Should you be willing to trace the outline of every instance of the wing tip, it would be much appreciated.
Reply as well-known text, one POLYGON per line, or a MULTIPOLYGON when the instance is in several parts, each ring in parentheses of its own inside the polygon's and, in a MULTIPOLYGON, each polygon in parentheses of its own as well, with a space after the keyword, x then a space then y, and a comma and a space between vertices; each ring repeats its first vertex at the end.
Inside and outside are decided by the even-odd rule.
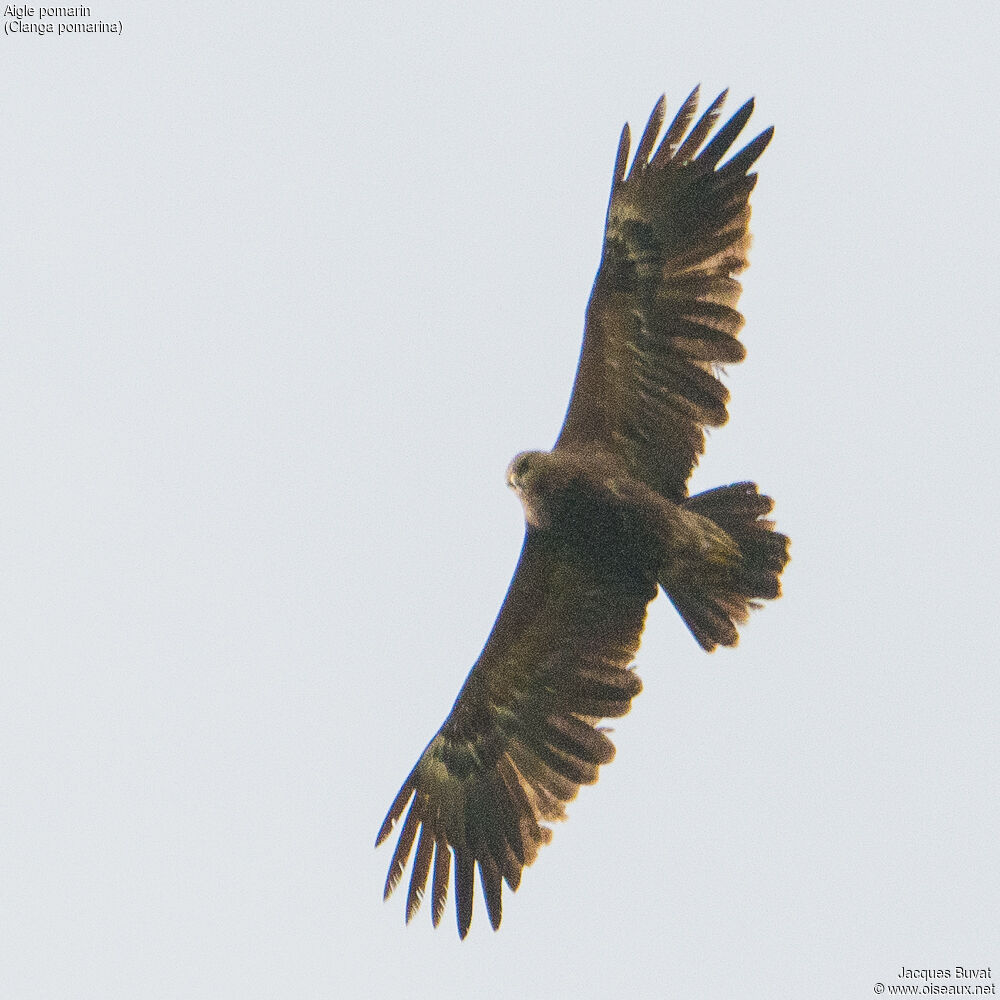
POLYGON ((411 775, 400 789, 385 817, 377 835, 374 846, 376 850, 390 835, 396 823, 409 803, 415 790, 415 786, 411 775))
POLYGON ((665 114, 666 102, 666 96, 664 92, 659 98, 653 108, 639 140, 629 173, 629 177, 646 169, 648 165, 656 144, 656 140, 662 127, 665 114))
POLYGON ((631 144, 631 132, 629 123, 627 121, 623 126, 620 137, 615 166, 613 174, 613 183, 617 184, 624 180, 625 176, 625 169, 631 144))

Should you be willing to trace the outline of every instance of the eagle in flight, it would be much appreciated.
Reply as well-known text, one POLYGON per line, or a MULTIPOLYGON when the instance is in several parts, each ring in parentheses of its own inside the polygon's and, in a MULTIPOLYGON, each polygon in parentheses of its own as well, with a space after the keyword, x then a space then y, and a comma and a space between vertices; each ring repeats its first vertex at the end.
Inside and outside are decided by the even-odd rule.
POLYGON ((662 134, 665 100, 657 102, 628 168, 630 127, 623 128, 615 162, 601 261, 588 304, 582 352, 565 420, 553 450, 520 452, 507 467, 507 482, 523 504, 526 527, 520 559, 493 629, 446 719, 403 784, 378 833, 376 846, 384 841, 409 805, 385 882, 385 898, 395 889, 417 844, 406 904, 406 921, 414 916, 431 878, 432 921, 436 927, 444 911, 452 866, 459 936, 465 937, 471 923, 476 865, 492 928, 500 925, 502 881, 516 891, 524 867, 531 864, 582 785, 593 783, 616 752, 600 721, 625 715, 642 685, 632 668, 649 603, 662 588, 704 650, 737 644, 738 628, 761 600, 778 598, 789 542, 766 517, 774 504, 747 481, 688 496, 687 481, 705 446, 705 429, 726 423, 728 392, 719 378, 719 366, 742 361, 739 273, 748 266, 751 169, 772 138, 770 127, 723 163, 754 109, 749 100, 711 137, 726 91, 696 121, 697 87, 662 134))

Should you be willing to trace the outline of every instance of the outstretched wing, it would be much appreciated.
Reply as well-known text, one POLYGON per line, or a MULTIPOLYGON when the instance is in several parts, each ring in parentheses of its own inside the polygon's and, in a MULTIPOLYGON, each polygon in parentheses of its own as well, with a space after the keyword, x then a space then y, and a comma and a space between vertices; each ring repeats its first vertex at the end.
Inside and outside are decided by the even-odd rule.
POLYGON ((556 446, 563 448, 600 446, 619 455, 634 473, 667 498, 686 496, 686 482, 705 445, 704 427, 722 425, 727 419, 728 392, 716 375, 718 365, 742 361, 746 351, 736 338, 745 321, 736 308, 742 287, 734 277, 748 265, 750 200, 757 174, 747 173, 769 142, 774 129, 769 128, 719 167, 752 113, 753 101, 747 101, 705 146, 726 95, 724 91, 689 130, 699 99, 696 87, 657 144, 664 115, 664 98, 657 102, 626 174, 631 135, 626 124, 619 145, 607 218, 602 258, 588 306, 584 343, 567 415, 556 446))
POLYGON ((524 866, 531 864, 552 833, 544 823, 564 818, 564 804, 575 797, 581 784, 596 782, 599 767, 614 758, 614 745, 596 724, 601 718, 624 716, 642 685, 629 667, 638 648, 647 605, 656 592, 655 580, 627 572, 612 552, 602 558, 586 557, 565 542, 529 528, 510 588, 483 651, 469 675, 448 718, 427 747, 392 804, 375 843, 383 843, 412 798, 391 862, 385 887, 386 898, 399 883, 415 842, 417 846, 406 906, 407 922, 418 908, 432 868, 432 920, 437 926, 446 902, 452 855, 455 867, 456 911, 460 936, 466 936, 472 917, 474 868, 478 865, 489 918, 494 928, 500 925, 502 880, 516 890, 524 866))

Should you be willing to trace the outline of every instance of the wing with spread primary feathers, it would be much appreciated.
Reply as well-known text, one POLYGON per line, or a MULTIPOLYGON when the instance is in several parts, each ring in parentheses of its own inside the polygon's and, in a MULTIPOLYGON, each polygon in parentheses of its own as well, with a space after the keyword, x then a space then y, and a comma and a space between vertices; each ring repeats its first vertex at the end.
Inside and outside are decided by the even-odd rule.
POLYGON ((722 425, 727 419, 728 392, 716 375, 717 365, 742 361, 746 351, 736 338, 744 322, 736 307, 742 287, 734 276, 748 265, 750 207, 748 201, 757 177, 748 171, 767 146, 773 131, 770 127, 719 167, 753 112, 753 100, 743 105, 706 145, 726 94, 721 94, 689 130, 697 108, 697 87, 657 143, 664 116, 664 98, 657 103, 626 173, 630 141, 628 126, 623 129, 614 174, 602 258, 588 307, 585 338, 571 400, 556 447, 600 446, 621 456, 633 472, 668 499, 686 496, 686 482, 704 447, 704 427, 722 425))
POLYGON ((580 786, 596 781, 599 767, 614 757, 614 746, 596 722, 625 714, 642 685, 630 666, 638 647, 648 602, 656 595, 656 581, 623 568, 615 556, 589 557, 549 534, 528 529, 513 581, 484 650, 470 673, 447 720, 429 744, 393 802, 375 843, 383 843, 410 802, 389 869, 385 897, 397 886, 416 842, 416 853, 407 897, 406 920, 415 913, 431 876, 432 918, 436 927, 445 906, 453 853, 456 911, 460 936, 466 935, 472 917, 474 870, 477 865, 492 927, 500 924, 502 880, 516 890, 524 866, 531 864, 552 833, 543 823, 564 818, 564 804, 575 797, 580 786))

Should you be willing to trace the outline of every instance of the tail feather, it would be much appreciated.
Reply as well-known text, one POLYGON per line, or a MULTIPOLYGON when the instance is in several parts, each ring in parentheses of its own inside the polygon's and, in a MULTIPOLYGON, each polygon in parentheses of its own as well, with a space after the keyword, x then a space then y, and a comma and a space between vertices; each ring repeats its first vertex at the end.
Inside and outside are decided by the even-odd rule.
POLYGON ((743 482, 713 489, 689 498, 682 504, 685 510, 710 520, 728 535, 738 551, 735 558, 710 563, 712 571, 688 573, 682 580, 674 576, 664 587, 681 616, 701 646, 709 652, 719 645, 735 646, 739 638, 737 626, 746 622, 752 609, 761 607, 761 601, 775 599, 780 595, 780 575, 788 560, 788 537, 774 530, 774 523, 766 518, 773 508, 773 500, 759 493, 755 483, 743 482))

